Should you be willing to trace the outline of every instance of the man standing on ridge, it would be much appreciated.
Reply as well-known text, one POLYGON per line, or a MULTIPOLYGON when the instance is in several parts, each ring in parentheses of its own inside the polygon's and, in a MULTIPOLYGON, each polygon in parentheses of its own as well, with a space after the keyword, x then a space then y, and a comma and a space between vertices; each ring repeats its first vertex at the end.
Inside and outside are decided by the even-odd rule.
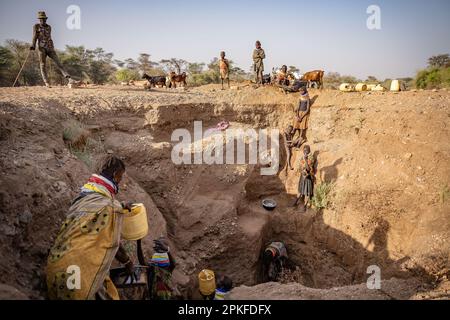
POLYGON ((252 56, 254 64, 255 80, 257 84, 263 84, 263 74, 264 68, 263 59, 265 59, 265 53, 261 46, 261 45, 260 41, 256 41, 255 47, 256 46, 255 50, 253 52, 253 56, 252 56))
POLYGON ((224 90, 224 81, 226 80, 228 83, 228 88, 230 88, 229 69, 229 63, 228 59, 225 58, 225 52, 223 51, 221 51, 220 55, 219 66, 219 70, 222 86, 222 90, 224 90))
POLYGON ((40 65, 41 74, 46 87, 50 87, 48 80, 46 68, 46 58, 48 57, 52 59, 55 63, 57 67, 66 79, 68 79, 71 83, 71 78, 62 65, 57 56, 51 36, 51 26, 46 23, 47 19, 46 13, 42 11, 38 11, 38 18, 40 23, 34 25, 33 30, 33 34, 32 45, 30 48, 30 50, 34 51, 36 47, 36 42, 38 42, 38 50, 40 65))

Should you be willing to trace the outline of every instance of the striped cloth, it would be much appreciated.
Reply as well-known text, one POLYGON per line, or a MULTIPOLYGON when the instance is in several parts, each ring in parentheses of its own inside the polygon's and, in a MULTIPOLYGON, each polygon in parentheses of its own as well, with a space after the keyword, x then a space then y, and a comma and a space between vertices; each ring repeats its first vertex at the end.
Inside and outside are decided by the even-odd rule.
POLYGON ((150 261, 150 264, 154 266, 162 267, 166 267, 170 266, 170 262, 169 258, 168 253, 159 253, 155 252, 152 257, 150 261))
POLYGON ((117 194, 118 190, 117 186, 111 181, 105 177, 96 174, 92 174, 88 181, 81 189, 81 194, 84 194, 94 192, 100 193, 104 195, 109 197, 113 196, 117 194))
POLYGON ((223 291, 220 289, 216 289, 215 291, 215 295, 214 300, 225 300, 225 295, 229 292, 223 291))

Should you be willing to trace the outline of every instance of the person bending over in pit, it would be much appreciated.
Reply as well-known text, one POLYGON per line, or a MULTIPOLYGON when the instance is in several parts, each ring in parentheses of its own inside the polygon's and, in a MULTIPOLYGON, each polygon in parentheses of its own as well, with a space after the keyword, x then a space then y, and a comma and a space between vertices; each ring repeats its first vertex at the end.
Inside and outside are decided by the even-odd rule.
POLYGON ((214 300, 225 300, 229 293, 233 287, 233 284, 232 279, 225 275, 222 275, 217 278, 214 300))
POLYGON ((170 252, 168 243, 165 238, 162 237, 157 240, 154 240, 154 253, 150 261, 150 269, 148 274, 149 292, 150 300, 169 300, 173 298, 172 273, 175 268, 175 260, 170 252))
POLYGON ((283 242, 271 242, 265 249, 263 253, 263 282, 271 281, 273 282, 277 281, 280 275, 288 260, 287 250, 283 242))
POLYGON ((287 155, 287 159, 286 172, 288 169, 293 170, 293 168, 291 164, 292 153, 292 149, 295 148, 299 148, 301 147, 302 139, 301 137, 294 140, 294 133, 295 133, 294 129, 292 125, 289 125, 285 131, 284 132, 284 139, 285 147, 287 155))
POLYGON ((119 184, 125 171, 125 164, 118 158, 112 155, 107 157, 97 174, 93 174, 81 189, 81 193, 73 201, 53 246, 49 253, 47 265, 47 279, 48 297, 52 300, 92 300, 97 299, 101 300, 120 299, 117 290, 109 277, 109 271, 114 258, 125 265, 128 275, 132 275, 134 271, 134 265, 128 256, 124 248, 120 247, 121 229, 124 208, 131 209, 131 203, 122 204, 115 199, 119 189, 119 184), (80 284, 79 288, 68 286, 68 277, 74 275, 67 271, 74 266, 78 267, 73 272, 79 271, 80 284))
POLYGON ((303 156, 300 162, 300 166, 299 168, 300 172, 300 176, 298 186, 298 193, 294 206, 295 208, 300 200, 303 201, 302 212, 305 212, 307 207, 311 200, 314 195, 315 171, 315 160, 313 155, 311 152, 309 145, 305 145, 303 151, 303 156))
POLYGON ((293 93, 300 92, 300 91, 304 86, 306 89, 307 82, 295 79, 293 76, 293 75, 290 74, 288 75, 289 85, 281 85, 277 84, 278 87, 282 89, 282 90, 285 94, 289 93, 293 93))

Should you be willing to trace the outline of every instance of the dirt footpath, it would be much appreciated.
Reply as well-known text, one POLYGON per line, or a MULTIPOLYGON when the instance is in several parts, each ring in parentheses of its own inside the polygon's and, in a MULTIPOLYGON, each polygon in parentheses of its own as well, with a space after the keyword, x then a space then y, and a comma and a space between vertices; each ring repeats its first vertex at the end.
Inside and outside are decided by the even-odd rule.
MULTIPOLYGON (((151 240, 166 234, 178 263, 174 277, 179 294, 186 298, 197 298, 196 275, 204 267, 229 275, 237 286, 231 297, 238 299, 268 298, 291 299, 428 299, 449 298, 448 288, 450 241, 450 94, 447 90, 391 93, 344 93, 328 90, 311 90, 311 96, 316 97, 311 113, 308 141, 318 160, 318 184, 326 183, 331 186, 327 208, 300 213, 292 205, 299 175, 297 171, 284 171, 285 155, 281 148, 282 160, 279 175, 261 177, 259 165, 175 165, 171 159, 173 129, 184 128, 193 131, 193 121, 202 121, 205 130, 226 119, 233 128, 284 128, 292 122, 293 109, 298 99, 298 95, 286 95, 271 87, 257 88, 246 87, 222 91, 215 85, 185 90, 155 90, 146 92, 135 88, 110 86, 70 90, 66 88, 0 88, 0 252, 3 258, 0 262, 1 297, 45 298, 45 259, 69 205, 89 175, 97 157, 107 152, 115 153, 125 160, 127 172, 119 199, 143 202, 149 214, 150 233, 145 240, 146 255, 151 256, 151 240), (274 240, 286 242, 290 257, 297 267, 295 276, 276 284, 260 284, 260 253, 266 243, 274 240), (382 273, 382 292, 366 291, 367 269, 370 265, 380 266, 382 273), (268 196, 278 201, 278 208, 269 214, 259 203, 268 196), (68 128, 83 138, 69 148, 68 128)), ((297 166, 300 151, 296 149, 292 160, 297 166)), ((135 244, 126 243, 131 253, 135 244)))

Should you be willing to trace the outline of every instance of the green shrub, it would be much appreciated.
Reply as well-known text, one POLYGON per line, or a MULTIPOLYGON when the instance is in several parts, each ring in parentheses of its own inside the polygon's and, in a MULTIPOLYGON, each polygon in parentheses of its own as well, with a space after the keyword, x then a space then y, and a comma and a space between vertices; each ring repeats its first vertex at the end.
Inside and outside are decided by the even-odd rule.
POLYGON ((120 82, 127 82, 131 80, 139 80, 140 78, 139 72, 135 70, 127 69, 121 69, 117 71, 116 70, 115 76, 116 80, 120 82))
POLYGON ((82 124, 77 121, 70 121, 65 124, 63 131, 63 138, 64 142, 68 144, 72 148, 79 149, 83 148, 86 144, 87 140, 88 132, 82 124))
POLYGON ((441 69, 440 72, 441 81, 441 85, 446 88, 450 87, 450 67, 446 67, 448 68, 441 69))
POLYGON ((440 199, 442 203, 446 202, 449 198, 450 200, 450 189, 448 185, 447 185, 443 187, 440 193, 440 199))
POLYGON ((76 149, 70 148, 70 150, 72 153, 74 155, 80 160, 85 163, 88 168, 92 168, 93 162, 93 158, 91 153, 86 146, 85 148, 81 149, 76 149))
POLYGON ((218 74, 218 72, 216 73, 209 70, 201 73, 195 74, 190 74, 187 79, 187 82, 189 86, 199 86, 214 83, 219 83, 220 81, 220 77, 218 74))
POLYGON ((71 153, 76 156, 79 160, 83 161, 90 169, 93 169, 94 159, 95 154, 104 152, 104 147, 100 140, 96 140, 91 138, 88 130, 82 124, 77 121, 68 121, 63 130, 63 139, 71 153))
POLYGON ((314 191, 314 196, 312 199, 312 204, 315 208, 320 210, 325 208, 329 205, 330 201, 329 196, 331 191, 333 187, 333 183, 322 182, 322 183, 317 186, 314 191))
POLYGON ((417 75, 415 80, 416 88, 421 89, 428 89, 439 88, 450 87, 450 68, 449 67, 445 68, 440 69, 436 68, 423 70, 419 71, 417 75))

